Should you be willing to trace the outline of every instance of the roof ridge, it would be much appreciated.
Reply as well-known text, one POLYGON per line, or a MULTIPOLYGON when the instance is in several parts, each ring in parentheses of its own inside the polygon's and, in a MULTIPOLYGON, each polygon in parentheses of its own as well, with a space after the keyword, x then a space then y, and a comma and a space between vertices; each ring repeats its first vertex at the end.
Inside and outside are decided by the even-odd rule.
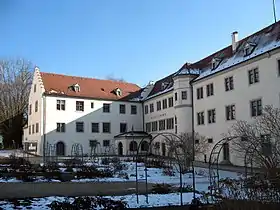
POLYGON ((44 74, 59 76, 70 77, 80 79, 96 80, 103 81, 108 81, 117 83, 130 84, 138 86, 140 89, 140 86, 134 83, 123 81, 114 80, 110 79, 100 79, 92 77, 81 76, 69 75, 56 73, 48 72, 42 72, 42 71, 39 73, 44 74))
MULTIPOLYGON (((280 24, 280 20, 275 23, 269 25, 264 28, 263 28, 260 30, 256 31, 253 33, 239 40, 238 41, 238 48, 240 45, 240 43, 242 43, 251 37, 255 36, 264 32, 269 29, 269 28, 277 25, 280 24)), ((214 56, 214 55, 224 51, 225 50, 231 47, 232 45, 233 44, 229 44, 229 45, 219 50, 215 51, 216 52, 209 54, 211 55, 206 56, 201 59, 200 59, 195 62, 191 63, 190 67, 191 66, 194 65, 198 63, 203 60, 208 58, 214 56)), ((185 66, 186 62, 185 64, 182 66, 185 66)))

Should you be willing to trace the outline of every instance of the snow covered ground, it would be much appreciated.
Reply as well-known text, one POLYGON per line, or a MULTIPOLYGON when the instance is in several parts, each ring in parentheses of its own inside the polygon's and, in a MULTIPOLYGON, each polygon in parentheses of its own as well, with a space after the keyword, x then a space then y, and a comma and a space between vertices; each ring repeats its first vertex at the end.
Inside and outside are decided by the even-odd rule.
POLYGON ((22 150, 0 150, 0 159, 1 157, 4 158, 8 158, 12 155, 15 155, 17 157, 24 157, 24 152, 23 154, 22 150))
MULTIPOLYGON (((106 196, 106 198, 109 198, 115 200, 122 200, 126 202, 127 202, 129 208, 153 207, 161 206, 180 205, 180 194, 178 193, 172 193, 168 194, 149 194, 148 197, 148 205, 146 202, 146 196, 143 195, 139 195, 139 204, 137 204, 136 194, 131 195, 121 196, 106 196)), ((47 205, 51 203, 53 201, 63 201, 67 198, 63 197, 51 196, 53 197, 49 197, 34 199, 30 205, 24 207, 18 208, 16 209, 26 209, 41 210, 45 210, 50 209, 47 205)), ((0 201, 0 208, 2 208, 6 210, 10 210, 14 209, 14 205, 10 203, 5 201, 0 201)), ((193 194, 191 193, 184 193, 183 196, 183 202, 184 204, 188 204, 191 202, 193 194)), ((69 201, 74 201, 70 197, 69 201)))
MULTIPOLYGON (((115 174, 113 178, 105 178, 83 179, 75 179, 71 182, 103 182, 126 181, 136 181, 136 172, 135 168, 136 166, 135 162, 123 162, 126 166, 127 170, 122 171, 122 173, 127 173, 128 179, 122 178, 124 177, 119 177, 119 174, 115 174)), ((163 169, 159 168, 148 168, 147 174, 149 178, 147 178, 149 183, 163 183, 170 184, 178 186, 180 183, 180 175, 175 169, 175 176, 167 176, 163 174, 163 169)), ((199 191, 207 191, 209 184, 209 172, 207 168, 203 168, 195 167, 196 174, 195 178, 196 182, 196 189, 199 191)), ((145 168, 143 163, 138 163, 138 180, 144 182, 145 180, 145 168)), ((237 172, 220 171, 220 178, 237 178, 238 176, 237 172)), ((193 180, 192 178, 192 174, 188 173, 183 175, 183 184, 188 185, 192 185, 193 180)), ((22 182, 14 178, 6 180, 1 178, 0 182, 22 182)), ((48 180, 40 178, 34 182, 48 182, 48 180)), ((100 164, 99 168, 107 167, 100 164)), ((61 182, 58 180, 51 180, 54 182, 61 182)), ((64 171, 66 168, 61 168, 61 171, 64 171)), ((61 167, 64 165, 60 163, 61 167)), ((91 165, 88 162, 87 165, 91 165)), ((74 171, 76 170, 78 169, 74 169, 74 171)))

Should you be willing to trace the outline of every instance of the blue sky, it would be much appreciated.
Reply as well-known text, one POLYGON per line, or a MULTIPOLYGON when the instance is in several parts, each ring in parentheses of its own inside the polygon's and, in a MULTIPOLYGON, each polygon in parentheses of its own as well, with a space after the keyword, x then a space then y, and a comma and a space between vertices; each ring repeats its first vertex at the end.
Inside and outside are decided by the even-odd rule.
MULTIPOLYGON (((139 0, 4 0, 0 0, 0 58, 8 58, 21 57, 31 61, 43 71, 100 78, 112 76, 124 79, 142 86, 146 84, 151 80, 157 80, 177 70, 186 62, 194 62, 230 44, 232 32, 238 30, 240 39, 273 23, 272 0, 139 0)), ((277 14, 280 18, 280 0, 276 0, 276 4, 279 8, 277 14)))

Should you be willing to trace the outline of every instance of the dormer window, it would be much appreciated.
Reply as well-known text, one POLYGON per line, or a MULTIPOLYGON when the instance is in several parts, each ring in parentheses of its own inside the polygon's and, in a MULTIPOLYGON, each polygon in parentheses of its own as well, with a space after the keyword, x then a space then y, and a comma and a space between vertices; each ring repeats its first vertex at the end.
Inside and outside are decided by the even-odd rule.
POLYGON ((122 94, 122 90, 120 88, 116 88, 114 91, 117 96, 121 96, 122 94))
POLYGON ((69 90, 70 89, 75 92, 80 92, 80 88, 79 84, 76 84, 69 86, 69 90))
POLYGON ((75 84, 74 87, 74 91, 76 92, 80 92, 80 88, 79 84, 75 84))
POLYGON ((244 56, 249 56, 254 50, 256 46, 256 44, 252 42, 247 42, 244 48, 244 56))
POLYGON ((162 82, 161 85, 161 90, 167 89, 166 88, 168 85, 168 83, 164 82, 162 82))
POLYGON ((213 58, 211 63, 212 65, 212 70, 216 69, 220 63, 221 61, 221 59, 219 58, 213 58))

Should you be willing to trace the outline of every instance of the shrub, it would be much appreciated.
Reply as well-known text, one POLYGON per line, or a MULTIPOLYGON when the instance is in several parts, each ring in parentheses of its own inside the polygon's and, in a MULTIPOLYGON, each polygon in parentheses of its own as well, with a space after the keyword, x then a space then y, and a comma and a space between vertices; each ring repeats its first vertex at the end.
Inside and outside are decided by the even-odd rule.
POLYGON ((76 197, 72 203, 68 200, 62 201, 63 202, 55 201, 54 201, 50 204, 48 204, 48 208, 49 207, 53 210, 64 210, 69 209, 73 210, 88 209, 102 209, 107 210, 120 209, 124 209, 127 207, 127 203, 121 200, 119 201, 112 200, 107 198, 97 197, 76 197))
POLYGON ((109 165, 110 161, 110 159, 108 158, 104 158, 101 160, 101 164, 104 165, 109 165))
POLYGON ((68 159, 64 161, 64 163, 66 166, 67 167, 73 167, 71 168, 75 167, 80 166, 83 164, 82 160, 75 158, 71 159, 68 159))
POLYGON ((48 163, 42 167, 43 169, 43 171, 48 172, 60 171, 58 164, 55 162, 50 162, 48 163))
POLYGON ((153 193, 158 194, 167 194, 172 192, 172 190, 171 185, 167 184, 163 184, 165 183, 161 184, 157 184, 153 185, 152 190, 153 193))
POLYGON ((23 167, 26 168, 31 168, 31 163, 27 160, 25 160, 25 159, 21 157, 17 157, 14 155, 10 155, 9 157, 10 167, 13 169, 19 169, 23 167))
POLYGON ((168 176, 175 176, 175 173, 173 169, 169 167, 168 168, 164 168, 163 171, 163 175, 168 176))
POLYGON ((96 167, 92 166, 83 166, 80 171, 77 171, 77 178, 100 178, 109 177, 113 177, 113 172, 109 169, 102 170, 98 170, 96 167))
POLYGON ((116 164, 117 164, 121 162, 120 159, 121 158, 115 157, 111 159, 111 163, 116 164))

